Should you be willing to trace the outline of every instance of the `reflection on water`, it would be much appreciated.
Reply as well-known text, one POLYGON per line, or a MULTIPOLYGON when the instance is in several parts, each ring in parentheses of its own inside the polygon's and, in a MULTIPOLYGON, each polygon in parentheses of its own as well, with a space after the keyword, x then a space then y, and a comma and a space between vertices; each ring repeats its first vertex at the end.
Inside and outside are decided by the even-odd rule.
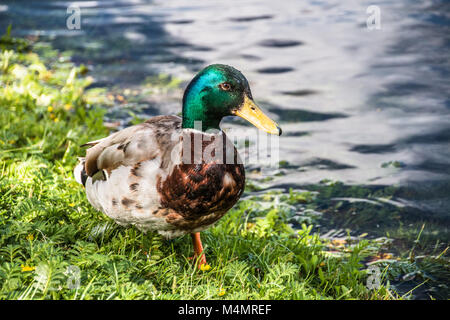
MULTIPOLYGON (((393 200, 420 211, 424 221, 433 221, 443 226, 441 242, 449 242, 450 176, 450 67, 449 50, 450 30, 449 21, 450 3, 443 1, 399 1, 381 2, 381 29, 369 31, 366 26, 366 9, 372 1, 294 1, 273 1, 247 0, 234 3, 220 1, 142 0, 78 1, 82 16, 81 30, 66 30, 67 7, 72 1, 2 1, 0 8, 0 26, 3 30, 12 22, 14 35, 37 35, 52 42, 56 48, 72 50, 75 60, 92 66, 98 86, 139 86, 150 74, 167 73, 188 81, 197 70, 210 63, 230 64, 241 70, 249 79, 255 100, 281 122, 285 134, 281 138, 280 158, 288 162, 269 187, 295 187, 315 184, 324 179, 338 180, 348 184, 401 186, 401 190, 393 200)), ((148 115, 179 113, 179 102, 147 105, 148 115)), ((226 122, 225 126, 235 126, 241 122, 226 122)))

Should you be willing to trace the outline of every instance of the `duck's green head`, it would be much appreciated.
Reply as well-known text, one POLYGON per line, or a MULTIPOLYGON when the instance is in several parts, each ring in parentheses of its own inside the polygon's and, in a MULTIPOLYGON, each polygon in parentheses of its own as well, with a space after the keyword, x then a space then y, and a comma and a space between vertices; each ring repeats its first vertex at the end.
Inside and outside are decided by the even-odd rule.
POLYGON ((227 116, 236 115, 245 119, 257 127, 269 133, 280 135, 282 130, 276 123, 264 114, 258 106, 254 103, 248 82, 241 72, 230 66, 218 64, 214 64, 205 68, 197 74, 189 84, 184 93, 182 114, 183 122, 182 124, 183 128, 197 128, 196 122, 201 121, 201 130, 206 131, 210 129, 220 129, 219 124, 223 117, 227 116))

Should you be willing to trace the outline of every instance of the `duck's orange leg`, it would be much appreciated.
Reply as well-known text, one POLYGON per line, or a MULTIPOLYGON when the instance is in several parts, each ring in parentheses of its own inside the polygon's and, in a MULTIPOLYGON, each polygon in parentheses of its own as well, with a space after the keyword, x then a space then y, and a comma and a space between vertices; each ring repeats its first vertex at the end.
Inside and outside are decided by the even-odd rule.
POLYGON ((198 259, 196 258, 200 257, 198 260, 199 261, 198 266, 199 269, 203 264, 207 264, 206 262, 206 258, 203 252, 203 248, 200 236, 200 232, 195 232, 197 233, 191 233, 191 237, 193 242, 194 251, 194 255, 193 259, 196 260, 198 259))

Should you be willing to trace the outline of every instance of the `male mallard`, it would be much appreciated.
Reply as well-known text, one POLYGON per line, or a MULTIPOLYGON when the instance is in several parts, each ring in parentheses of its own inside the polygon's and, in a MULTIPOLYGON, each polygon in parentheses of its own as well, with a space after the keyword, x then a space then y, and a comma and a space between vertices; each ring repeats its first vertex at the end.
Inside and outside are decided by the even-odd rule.
POLYGON ((182 117, 174 116, 156 116, 143 123, 126 128, 102 139, 86 143, 90 147, 74 171, 76 180, 85 186, 87 198, 91 204, 121 225, 133 225, 143 231, 154 230, 170 239, 190 233, 193 241, 195 257, 199 258, 200 265, 206 263, 199 232, 207 228, 221 218, 239 199, 245 187, 245 171, 236 149, 219 126, 223 116, 236 115, 247 120, 257 127, 272 134, 281 134, 281 128, 263 113, 253 101, 248 82, 241 72, 229 66, 216 64, 207 67, 198 73, 185 89, 183 100, 182 117))

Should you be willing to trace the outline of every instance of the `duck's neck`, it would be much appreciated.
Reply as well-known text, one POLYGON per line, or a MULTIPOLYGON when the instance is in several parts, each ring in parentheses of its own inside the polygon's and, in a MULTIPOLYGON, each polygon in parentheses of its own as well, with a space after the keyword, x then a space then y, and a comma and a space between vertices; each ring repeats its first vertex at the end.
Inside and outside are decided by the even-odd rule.
POLYGON ((202 109, 197 108, 193 107, 185 108, 183 106, 182 123, 182 128, 190 128, 205 132, 205 131, 213 129, 220 130, 220 126, 219 126, 221 119, 217 119, 216 117, 207 117, 202 109))
POLYGON ((182 119, 182 128, 190 128, 199 130, 204 132, 211 129, 220 130, 220 126, 219 125, 223 116, 223 115, 212 112, 208 108, 202 98, 204 93, 196 89, 196 84, 190 84, 186 90, 185 94, 183 98, 182 119))

